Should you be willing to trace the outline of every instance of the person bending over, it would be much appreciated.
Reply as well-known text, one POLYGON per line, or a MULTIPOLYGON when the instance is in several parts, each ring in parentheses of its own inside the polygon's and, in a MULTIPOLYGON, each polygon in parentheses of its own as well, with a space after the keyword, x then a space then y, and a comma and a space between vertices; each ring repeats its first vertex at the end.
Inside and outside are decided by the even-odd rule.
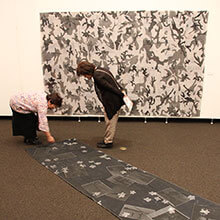
POLYGON ((104 139, 101 143, 97 143, 97 147, 102 148, 111 148, 113 145, 113 140, 115 133, 120 110, 121 106, 125 104, 122 98, 126 95, 122 92, 123 88, 118 84, 113 75, 108 69, 97 67, 93 64, 87 61, 82 61, 78 63, 76 71, 78 76, 83 76, 89 79, 93 78, 95 87, 96 94, 103 105, 104 109, 105 127, 104 139))
POLYGON ((31 145, 37 145, 41 144, 37 136, 37 130, 44 132, 49 143, 54 143, 55 141, 54 137, 51 134, 49 128, 47 116, 47 109, 54 109, 62 105, 62 99, 57 93, 53 93, 48 95, 44 92, 30 92, 28 93, 20 93, 15 95, 11 97, 10 101, 10 105, 12 112, 12 126, 13 136, 24 136, 24 143, 31 145))

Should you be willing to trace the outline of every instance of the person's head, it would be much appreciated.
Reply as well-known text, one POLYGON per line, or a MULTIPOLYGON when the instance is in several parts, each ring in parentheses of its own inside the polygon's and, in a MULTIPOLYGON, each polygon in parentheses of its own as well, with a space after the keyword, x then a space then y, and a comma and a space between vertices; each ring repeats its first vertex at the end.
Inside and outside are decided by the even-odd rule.
POLYGON ((91 79, 93 75, 95 69, 95 65, 91 63, 90 63, 87 61, 81 61, 77 66, 77 67, 76 71, 78 76, 83 76, 89 79, 91 79))
POLYGON ((53 109, 59 107, 61 107, 62 103, 62 99, 59 95, 58 93, 52 93, 46 96, 48 103, 48 107, 49 109, 53 109))

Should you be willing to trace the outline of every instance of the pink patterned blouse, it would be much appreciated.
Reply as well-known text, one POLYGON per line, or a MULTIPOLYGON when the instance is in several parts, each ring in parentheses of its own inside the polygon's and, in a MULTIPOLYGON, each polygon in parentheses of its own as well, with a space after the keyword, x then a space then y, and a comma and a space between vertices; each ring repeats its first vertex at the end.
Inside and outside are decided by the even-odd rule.
POLYGON ((33 112, 38 114, 39 126, 39 130, 47 132, 49 132, 48 120, 47 117, 48 103, 46 97, 46 93, 42 92, 31 92, 27 93, 22 93, 12 96, 10 100, 10 107, 15 111, 23 114, 27 114, 33 112))

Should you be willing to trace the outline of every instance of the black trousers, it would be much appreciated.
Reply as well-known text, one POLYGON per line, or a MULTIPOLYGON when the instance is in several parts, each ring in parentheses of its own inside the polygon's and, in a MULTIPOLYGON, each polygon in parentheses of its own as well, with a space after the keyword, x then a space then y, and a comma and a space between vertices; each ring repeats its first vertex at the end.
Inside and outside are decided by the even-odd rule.
POLYGON ((38 123, 38 116, 33 113, 25 114, 19 113, 15 111, 12 108, 12 114, 13 112, 12 119, 12 128, 13 136, 23 136, 27 138, 33 138, 37 137, 38 123))

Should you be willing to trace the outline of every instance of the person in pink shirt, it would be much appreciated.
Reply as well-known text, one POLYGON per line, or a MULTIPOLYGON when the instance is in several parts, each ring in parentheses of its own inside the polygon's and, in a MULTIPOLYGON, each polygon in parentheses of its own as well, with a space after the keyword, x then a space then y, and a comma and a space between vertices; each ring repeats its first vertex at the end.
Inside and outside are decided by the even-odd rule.
POLYGON ((24 136, 24 143, 31 145, 37 145, 41 144, 37 136, 37 130, 44 132, 46 136, 49 143, 54 143, 55 141, 54 137, 51 135, 48 124, 47 113, 47 109, 54 109, 62 105, 62 98, 56 93, 49 94, 49 95, 44 92, 30 92, 28 93, 20 93, 15 95, 11 97, 10 102, 10 106, 12 110, 12 126, 13 136, 24 136))

